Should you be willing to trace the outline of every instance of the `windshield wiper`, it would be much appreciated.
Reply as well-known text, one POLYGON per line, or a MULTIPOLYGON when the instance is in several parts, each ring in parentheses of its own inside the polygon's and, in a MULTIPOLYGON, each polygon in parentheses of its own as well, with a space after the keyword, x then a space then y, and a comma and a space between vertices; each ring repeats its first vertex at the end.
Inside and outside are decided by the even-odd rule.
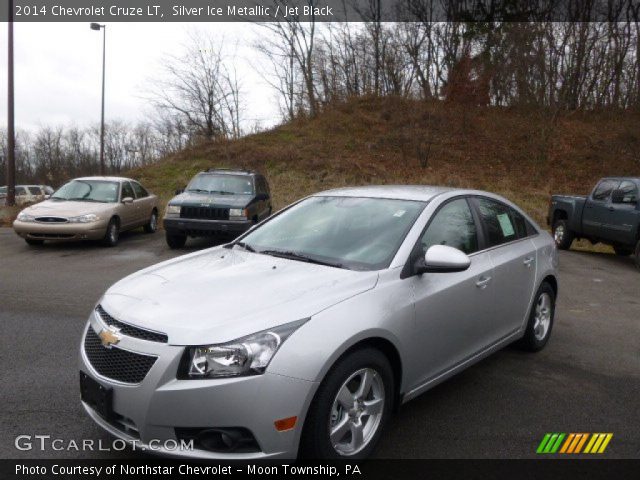
POLYGON ((192 189, 188 189, 187 192, 202 193, 211 193, 210 191, 202 189, 196 188, 192 189))
POLYGON ((237 246, 235 245, 242 247, 244 250, 255 253, 256 251, 252 246, 242 241, 238 241, 233 243, 233 246, 237 246))
POLYGON ((75 197, 73 198, 69 198, 66 200, 73 201, 85 201, 92 202, 105 203, 105 201, 98 200, 96 199, 81 197, 75 197))
POLYGON ((260 253, 277 257, 300 261, 337 268, 346 268, 342 263, 338 263, 326 261, 315 258, 299 253, 293 251, 289 251, 273 250, 268 249, 266 250, 261 250, 256 253, 260 253))
POLYGON ((218 193, 224 195, 234 195, 237 193, 233 192, 220 190, 213 190, 208 193, 218 193))

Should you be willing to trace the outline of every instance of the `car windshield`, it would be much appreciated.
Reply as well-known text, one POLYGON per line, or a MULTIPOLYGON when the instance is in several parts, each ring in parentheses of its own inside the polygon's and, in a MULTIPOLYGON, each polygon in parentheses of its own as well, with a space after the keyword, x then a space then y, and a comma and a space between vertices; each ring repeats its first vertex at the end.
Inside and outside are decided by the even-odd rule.
POLYGON ((418 201, 371 198, 318 196, 306 199, 275 217, 242 238, 237 247, 261 253, 356 270, 378 270, 388 267, 409 230, 426 204, 418 201))
POLYGON ((254 193, 253 182, 250 176, 222 174, 221 175, 211 174, 199 174, 191 180, 185 191, 189 192, 202 193, 235 194, 243 194, 250 195, 254 193))
POLYGON ((118 201, 119 189, 119 183, 111 181, 91 180, 74 180, 62 186, 50 198, 54 200, 66 200, 94 202, 114 203, 118 201))

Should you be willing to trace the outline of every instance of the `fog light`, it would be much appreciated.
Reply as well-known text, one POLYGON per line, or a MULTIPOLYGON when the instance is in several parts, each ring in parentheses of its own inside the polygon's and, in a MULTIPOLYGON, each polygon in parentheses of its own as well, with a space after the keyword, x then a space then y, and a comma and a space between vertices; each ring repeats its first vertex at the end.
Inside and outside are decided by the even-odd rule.
POLYGON ((277 431, 281 432, 291 430, 295 427, 297 420, 297 416, 293 416, 275 421, 274 425, 277 431))

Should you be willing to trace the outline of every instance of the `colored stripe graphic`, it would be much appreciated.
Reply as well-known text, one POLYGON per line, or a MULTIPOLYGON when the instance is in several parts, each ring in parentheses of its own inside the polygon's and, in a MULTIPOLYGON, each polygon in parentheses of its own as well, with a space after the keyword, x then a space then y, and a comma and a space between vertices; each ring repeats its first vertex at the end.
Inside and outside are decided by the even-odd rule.
POLYGON ((572 433, 568 434, 562 433, 546 433, 543 438, 538 447, 535 453, 542 454, 553 454, 557 453, 564 454, 578 454, 582 453, 599 454, 604 453, 613 436, 613 433, 572 433))

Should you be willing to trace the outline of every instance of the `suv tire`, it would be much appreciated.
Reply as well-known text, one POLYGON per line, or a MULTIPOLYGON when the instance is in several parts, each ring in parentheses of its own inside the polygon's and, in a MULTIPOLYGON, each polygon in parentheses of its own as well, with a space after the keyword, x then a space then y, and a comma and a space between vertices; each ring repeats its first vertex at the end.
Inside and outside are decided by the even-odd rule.
POLYGON ((628 256, 633 254, 634 253, 634 249, 630 247, 620 246, 613 246, 614 252, 615 250, 616 255, 621 256, 628 256))
POLYGON ((184 247, 187 239, 186 235, 172 234, 166 233, 166 242, 168 246, 172 249, 179 249, 184 247))
POLYGON ((552 228, 553 236, 555 242, 558 249, 565 250, 569 249, 574 239, 574 234, 569 230, 567 219, 557 219, 554 223, 552 228))

